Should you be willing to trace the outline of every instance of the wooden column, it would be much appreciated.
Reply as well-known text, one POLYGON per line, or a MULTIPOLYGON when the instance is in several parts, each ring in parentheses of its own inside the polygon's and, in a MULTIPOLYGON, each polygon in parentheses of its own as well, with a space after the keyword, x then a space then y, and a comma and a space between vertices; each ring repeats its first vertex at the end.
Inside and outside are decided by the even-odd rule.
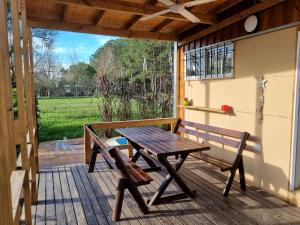
MULTIPOLYGON (((176 93, 177 105, 181 105, 185 95, 185 89, 184 70, 184 56, 183 47, 178 47, 177 60, 177 67, 178 71, 177 80, 177 89, 176 93)), ((184 118, 184 109, 179 107, 177 107, 177 118, 185 119, 184 118)))
POLYGON ((29 51, 30 67, 31 87, 32 107, 33 118, 34 134, 34 155, 35 161, 36 171, 39 172, 39 168, 38 151, 39 146, 38 139, 38 125, 37 121, 36 102, 35 86, 34 77, 34 65, 33 56, 32 37, 32 32, 30 27, 28 27, 28 31, 29 51))
POLYGON ((36 174, 36 166, 34 152, 36 152, 34 141, 35 143, 34 134, 34 124, 33 117, 36 117, 33 114, 33 108, 32 87, 30 67, 29 44, 29 38, 27 24, 26 8, 25 1, 21 0, 21 8, 20 6, 21 12, 22 25, 23 41, 23 54, 24 68, 25 82, 26 112, 27 126, 29 134, 29 141, 31 145, 31 151, 29 156, 29 172, 31 172, 30 177, 31 187, 30 185, 31 191, 31 199, 32 203, 37 203, 37 197, 36 174))
POLYGON ((85 159, 85 163, 88 164, 90 163, 92 150, 91 147, 91 138, 89 133, 85 126, 84 127, 84 143, 85 159))
MULTIPOLYGON (((6 0, 0 0, 0 44, 0 106, 0 121, 1 119, 0 128, 0 174, 1 172, 0 179, 0 224, 4 224, 9 225, 13 224, 12 211, 11 189, 10 182, 11 166, 13 155, 16 159, 15 152, 14 139, 12 131, 13 131, 13 126, 12 122, 13 118, 12 106, 11 89, 11 81, 9 63, 9 55, 8 44, 6 10, 6 0)), ((14 161, 14 168, 16 163, 14 161)))
POLYGON ((25 222, 26 225, 31 225, 31 197, 29 183, 29 165, 30 167, 29 160, 29 150, 27 144, 27 128, 26 111, 24 91, 24 83, 22 59, 21 37, 20 30, 20 0, 10 0, 12 20, 13 42, 14 58, 16 81, 17 88, 18 106, 18 115, 20 123, 19 124, 20 143, 22 163, 22 167, 25 171, 25 175, 23 187, 24 194, 25 222))

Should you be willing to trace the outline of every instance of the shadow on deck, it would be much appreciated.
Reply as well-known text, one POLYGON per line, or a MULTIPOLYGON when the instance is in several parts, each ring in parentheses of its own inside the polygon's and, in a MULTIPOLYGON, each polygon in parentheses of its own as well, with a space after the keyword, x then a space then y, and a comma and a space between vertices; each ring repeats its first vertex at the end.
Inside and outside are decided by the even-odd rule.
MULTIPOLYGON (((249 186, 246 193, 240 192, 239 185, 236 181, 227 200, 223 198, 222 193, 226 177, 211 166, 190 157, 181 169, 181 174, 190 187, 197 191, 197 197, 193 200, 179 201, 175 203, 150 207, 150 213, 146 215, 141 214, 130 195, 126 192, 120 224, 179 224, 183 225, 190 224, 300 224, 300 209, 289 205, 273 196, 249 186)), ((111 219, 114 202, 114 195, 117 183, 116 175, 108 169, 104 161, 99 156, 94 173, 88 174, 87 167, 83 162, 83 153, 82 140, 75 141, 56 145, 55 143, 42 143, 40 153, 41 171, 39 177, 39 189, 38 204, 33 207, 33 224, 55 224, 59 225, 68 224, 91 225, 114 224, 111 219), (66 146, 62 148, 56 147, 58 145, 66 146)), ((145 199, 152 197, 166 174, 162 171, 150 174, 154 180, 151 184, 140 188, 141 193, 145 199)), ((176 185, 171 185, 168 190, 169 195, 178 189, 176 185)))

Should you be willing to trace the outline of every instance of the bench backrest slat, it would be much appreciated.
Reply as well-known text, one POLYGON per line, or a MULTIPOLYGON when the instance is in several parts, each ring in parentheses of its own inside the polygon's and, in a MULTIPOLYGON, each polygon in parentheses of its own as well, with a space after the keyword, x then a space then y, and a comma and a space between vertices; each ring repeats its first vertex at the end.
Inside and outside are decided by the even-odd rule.
POLYGON ((230 146, 236 148, 238 148, 240 144, 240 142, 233 140, 217 136, 202 132, 185 128, 180 127, 178 130, 179 132, 183 132, 183 133, 195 136, 203 139, 213 141, 222 144, 230 146))
POLYGON ((199 129, 204 131, 213 133, 222 135, 239 139, 242 139, 244 135, 244 132, 241 132, 233 130, 222 128, 212 126, 188 121, 181 120, 180 125, 186 127, 193 127, 197 129, 199 129))

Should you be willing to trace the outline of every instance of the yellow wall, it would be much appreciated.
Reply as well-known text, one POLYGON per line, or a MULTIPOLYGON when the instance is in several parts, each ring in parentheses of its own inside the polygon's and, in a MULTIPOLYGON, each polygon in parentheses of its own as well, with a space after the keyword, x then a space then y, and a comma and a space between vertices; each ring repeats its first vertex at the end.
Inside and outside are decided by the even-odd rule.
MULTIPOLYGON (((231 79, 225 79, 201 81, 185 81, 185 95, 180 98, 187 97, 193 100, 194 106, 203 106, 215 108, 219 108, 224 104, 233 106, 235 115, 226 116, 226 115, 198 111, 186 110, 184 114, 186 120, 194 121, 236 130, 247 131, 257 139, 254 152, 245 152, 244 155, 248 183, 264 189, 269 192, 274 193, 284 199, 288 199, 289 176, 292 122, 293 108, 293 97, 296 62, 296 48, 297 28, 291 28, 241 40, 235 42, 235 78, 231 79), (257 81, 260 76, 264 76, 267 81, 265 92, 264 119, 261 125, 258 121, 256 110, 258 102, 258 88, 257 81)), ((229 160, 232 156, 228 150, 221 149, 217 150, 213 150, 212 154, 220 156, 229 160)))

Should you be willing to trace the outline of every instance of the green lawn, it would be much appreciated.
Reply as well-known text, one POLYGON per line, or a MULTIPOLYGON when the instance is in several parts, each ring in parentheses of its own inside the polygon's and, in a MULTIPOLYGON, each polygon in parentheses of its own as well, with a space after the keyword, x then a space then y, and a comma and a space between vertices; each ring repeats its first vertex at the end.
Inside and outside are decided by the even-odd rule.
POLYGON ((40 116, 39 121, 41 125, 39 132, 40 141, 56 140, 60 140, 66 138, 70 139, 84 136, 83 135, 83 124, 88 123, 96 122, 100 120, 98 106, 99 98, 41 98, 38 100, 38 104, 40 111, 40 116))
MULTIPOLYGON (((70 97, 68 98, 42 98, 38 99, 38 106, 40 111, 39 126, 40 124, 39 135, 40 141, 61 140, 65 139, 65 138, 69 139, 81 137, 83 136, 83 125, 86 124, 96 122, 100 122, 100 115, 98 107, 99 101, 100 103, 100 98, 78 98, 70 97)), ((136 101, 132 100, 131 104, 132 110, 132 119, 140 119, 147 118, 147 115, 142 115, 138 111, 138 106, 136 101)), ((113 115, 113 120, 118 120, 117 115, 113 115)), ((117 104, 118 100, 115 99, 114 103, 117 104)), ((161 117, 160 113, 155 117, 161 117)))

